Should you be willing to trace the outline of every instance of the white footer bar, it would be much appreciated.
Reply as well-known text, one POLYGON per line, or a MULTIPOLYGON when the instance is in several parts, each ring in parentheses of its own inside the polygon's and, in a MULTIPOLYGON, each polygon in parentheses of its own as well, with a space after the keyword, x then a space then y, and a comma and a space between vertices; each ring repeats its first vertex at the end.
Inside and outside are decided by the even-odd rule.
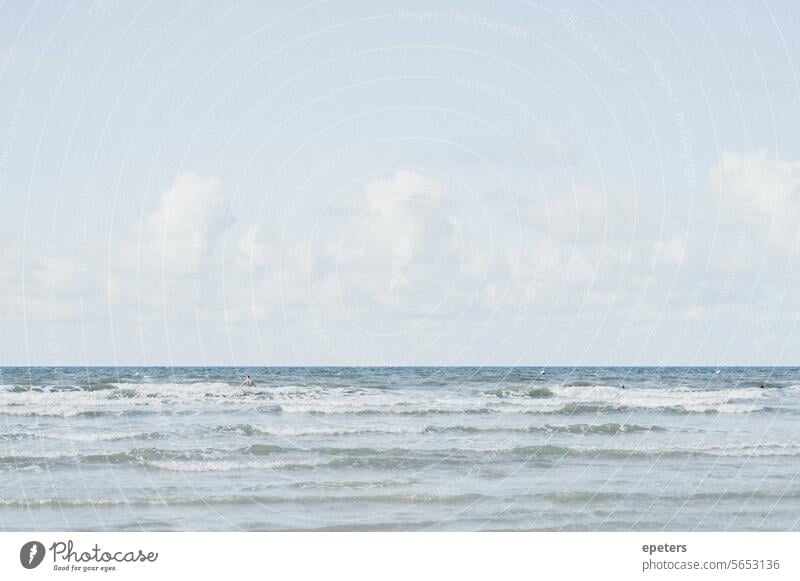
POLYGON ((800 533, 102 533, 27 532, 21 533, 0 533, 0 579, 163 579, 220 578, 233 581, 244 579, 404 580, 409 579, 471 580, 606 579, 800 579, 800 533))

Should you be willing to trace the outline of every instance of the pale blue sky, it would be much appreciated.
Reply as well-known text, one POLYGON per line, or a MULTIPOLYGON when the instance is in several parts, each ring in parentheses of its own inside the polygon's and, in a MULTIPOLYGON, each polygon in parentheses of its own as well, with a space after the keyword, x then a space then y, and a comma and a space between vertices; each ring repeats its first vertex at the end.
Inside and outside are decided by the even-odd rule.
POLYGON ((800 191, 800 76, 794 56, 800 54, 800 8, 794 3, 505 2, 500 7, 480 2, 157 3, 113 2, 36 3, 13 1, 0 5, 0 364, 267 364, 498 364, 797 364, 800 191))

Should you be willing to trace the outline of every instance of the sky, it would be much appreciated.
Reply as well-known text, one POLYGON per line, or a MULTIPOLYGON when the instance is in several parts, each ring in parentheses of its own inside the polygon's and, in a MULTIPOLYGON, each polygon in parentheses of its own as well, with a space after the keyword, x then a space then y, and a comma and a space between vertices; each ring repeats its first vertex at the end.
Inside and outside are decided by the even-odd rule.
POLYGON ((132 2, 105 0, 48 3, 13 0, 0 4, 0 365, 86 365, 800 365, 800 267, 800 70, 800 5, 788 2, 430 2, 132 2))

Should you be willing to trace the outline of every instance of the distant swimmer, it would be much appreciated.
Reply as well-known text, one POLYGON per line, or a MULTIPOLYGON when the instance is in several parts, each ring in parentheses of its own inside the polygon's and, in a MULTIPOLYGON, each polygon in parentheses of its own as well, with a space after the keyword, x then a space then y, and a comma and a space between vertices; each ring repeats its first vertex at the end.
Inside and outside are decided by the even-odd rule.
POLYGON ((760 389, 764 389, 765 387, 765 386, 763 383, 761 386, 760 384, 760 389))
POLYGON ((625 389, 625 385, 624 384, 619 387, 624 390, 625 389))
POLYGON ((243 381, 241 385, 243 387, 255 387, 256 385, 255 383, 249 375, 247 375, 245 379, 243 381))

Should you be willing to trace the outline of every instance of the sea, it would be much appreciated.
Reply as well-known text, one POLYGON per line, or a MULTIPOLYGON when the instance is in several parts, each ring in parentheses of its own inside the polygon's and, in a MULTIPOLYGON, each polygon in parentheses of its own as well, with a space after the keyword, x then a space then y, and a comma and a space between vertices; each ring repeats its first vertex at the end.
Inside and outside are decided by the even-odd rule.
POLYGON ((618 367, 384 367, 378 368, 0 367, 0 530, 146 531, 800 531, 800 368, 618 367), (245 374, 253 377, 256 387, 240 387, 245 374))

